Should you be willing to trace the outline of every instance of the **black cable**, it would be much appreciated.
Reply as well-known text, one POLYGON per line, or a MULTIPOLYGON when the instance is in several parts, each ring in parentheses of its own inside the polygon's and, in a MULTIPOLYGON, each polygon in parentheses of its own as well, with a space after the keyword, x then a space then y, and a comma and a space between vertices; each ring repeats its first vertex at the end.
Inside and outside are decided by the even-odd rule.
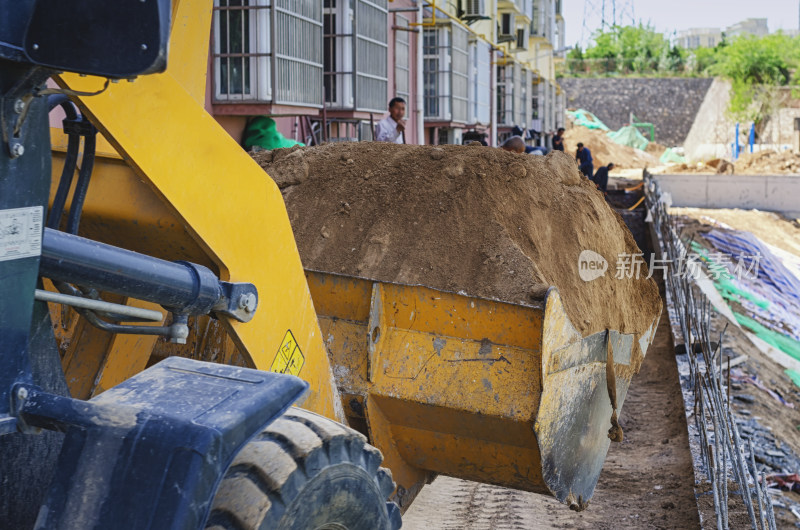
MULTIPOLYGON (((64 210, 69 191, 77 165, 77 161, 80 144, 80 137, 77 133, 69 132, 67 152, 63 168, 55 198, 47 220, 47 227, 53 229, 58 229, 64 210)), ((78 113, 74 104, 65 94, 57 94, 48 97, 48 104, 50 112, 57 106, 61 106, 65 112, 67 119, 74 120, 78 119, 78 113)))
POLYGON ((97 130, 91 125, 91 131, 85 135, 84 148, 78 180, 71 204, 66 232, 77 235, 83 206, 86 196, 95 159, 96 139, 97 130))

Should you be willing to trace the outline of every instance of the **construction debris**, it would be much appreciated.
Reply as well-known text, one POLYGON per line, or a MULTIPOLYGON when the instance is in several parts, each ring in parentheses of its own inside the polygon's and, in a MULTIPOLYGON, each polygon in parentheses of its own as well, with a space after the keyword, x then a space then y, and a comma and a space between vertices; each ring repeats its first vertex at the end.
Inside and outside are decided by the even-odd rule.
POLYGON ((766 150, 758 152, 742 154, 734 164, 734 171, 739 174, 800 174, 800 155, 790 151, 779 151, 766 150))
POLYGON ((780 151, 766 150, 758 152, 742 154, 739 159, 732 163, 724 159, 717 158, 695 164, 680 164, 669 166, 666 172, 671 173, 714 173, 766 175, 800 174, 800 155, 790 151, 780 151))

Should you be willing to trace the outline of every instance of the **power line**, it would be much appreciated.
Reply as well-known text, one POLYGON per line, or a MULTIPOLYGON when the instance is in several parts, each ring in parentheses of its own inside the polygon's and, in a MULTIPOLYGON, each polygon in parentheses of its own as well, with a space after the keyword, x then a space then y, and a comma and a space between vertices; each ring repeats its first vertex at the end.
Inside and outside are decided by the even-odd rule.
POLYGON ((581 46, 585 46, 593 33, 596 29, 605 30, 614 26, 635 25, 635 4, 634 0, 585 0, 580 43, 581 46), (600 24, 599 29, 595 24, 599 20, 600 24))

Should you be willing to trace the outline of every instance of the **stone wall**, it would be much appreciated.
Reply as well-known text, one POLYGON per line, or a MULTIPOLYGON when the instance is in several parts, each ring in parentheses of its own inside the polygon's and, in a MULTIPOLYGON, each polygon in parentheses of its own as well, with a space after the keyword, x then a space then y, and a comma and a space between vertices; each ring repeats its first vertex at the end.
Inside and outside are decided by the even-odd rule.
POLYGON ((655 141, 668 146, 678 146, 683 144, 692 126, 696 115, 713 80, 709 78, 563 78, 558 81, 566 94, 566 105, 568 109, 583 108, 593 113, 611 129, 616 130, 628 123, 631 111, 640 121, 653 123, 655 127, 655 141))

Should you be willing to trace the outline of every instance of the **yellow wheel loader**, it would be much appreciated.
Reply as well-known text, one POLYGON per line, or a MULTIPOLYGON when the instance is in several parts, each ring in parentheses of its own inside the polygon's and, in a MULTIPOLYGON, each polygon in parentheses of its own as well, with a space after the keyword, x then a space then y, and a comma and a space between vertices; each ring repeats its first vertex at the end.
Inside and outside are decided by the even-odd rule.
POLYGON ((557 288, 544 289, 530 304, 512 304, 433 289, 303 269, 280 189, 204 109, 211 3, 206 0, 82 2, 79 14, 56 0, 0 0, 3 13, 14 13, 14 29, 0 23, 3 154, 0 179, 0 358, 5 365, 0 382, 0 526, 50 528, 399 528, 400 514, 438 473, 550 495, 577 510, 585 508, 597 482, 633 371, 633 351, 646 352, 660 316, 638 337, 612 330, 583 337, 569 320, 557 288), (57 112, 65 118, 47 131, 47 116, 57 112))

